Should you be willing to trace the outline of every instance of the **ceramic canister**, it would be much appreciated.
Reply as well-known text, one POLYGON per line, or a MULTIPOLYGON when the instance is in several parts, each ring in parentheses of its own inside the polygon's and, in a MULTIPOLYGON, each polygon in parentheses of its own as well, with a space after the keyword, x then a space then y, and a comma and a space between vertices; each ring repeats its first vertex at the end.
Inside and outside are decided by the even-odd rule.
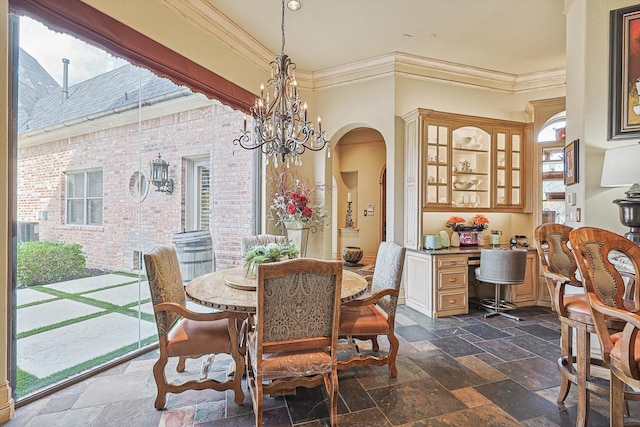
POLYGON ((424 248, 427 249, 439 249, 442 247, 439 233, 438 235, 425 235, 424 238, 424 248))
POLYGON ((449 235, 445 230, 443 230, 439 232, 439 234, 442 248, 447 248, 450 246, 450 242, 449 235))

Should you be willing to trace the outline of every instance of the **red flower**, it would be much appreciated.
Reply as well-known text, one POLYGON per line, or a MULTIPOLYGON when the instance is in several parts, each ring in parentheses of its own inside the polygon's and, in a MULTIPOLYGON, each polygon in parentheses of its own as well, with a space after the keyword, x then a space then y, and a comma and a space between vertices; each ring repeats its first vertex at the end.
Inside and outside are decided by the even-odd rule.
POLYGON ((313 214, 312 208, 306 207, 302 210, 301 215, 306 218, 311 218, 313 214))
POLYGON ((297 212, 297 208, 295 204, 291 203, 287 205, 287 213, 292 215, 296 213, 297 212))

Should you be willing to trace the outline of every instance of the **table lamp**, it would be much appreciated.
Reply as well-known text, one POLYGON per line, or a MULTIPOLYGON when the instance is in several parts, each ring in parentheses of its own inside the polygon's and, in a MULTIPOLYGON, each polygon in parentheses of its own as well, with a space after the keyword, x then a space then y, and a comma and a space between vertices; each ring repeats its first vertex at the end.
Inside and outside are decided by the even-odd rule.
POLYGON ((625 193, 627 197, 612 201, 620 207, 620 220, 623 225, 630 227, 630 231, 623 235, 628 239, 640 245, 640 167, 639 163, 640 155, 640 144, 633 145, 614 148, 605 151, 604 161, 601 180, 601 187, 630 187, 625 193))

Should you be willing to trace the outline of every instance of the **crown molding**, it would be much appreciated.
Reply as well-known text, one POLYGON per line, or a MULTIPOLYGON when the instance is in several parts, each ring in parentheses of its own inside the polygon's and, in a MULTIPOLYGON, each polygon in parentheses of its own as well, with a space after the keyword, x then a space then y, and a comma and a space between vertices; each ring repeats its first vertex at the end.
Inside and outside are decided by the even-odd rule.
MULTIPOLYGON (((409 78, 437 81, 454 85, 513 94, 564 87, 566 82, 566 70, 562 68, 518 75, 485 69, 397 52, 313 72, 296 69, 296 78, 302 90, 319 90, 389 76, 401 76, 409 78)), ((233 52, 255 66, 267 75, 270 71, 269 64, 276 55, 217 10, 210 2, 202 0, 159 0, 162 4, 206 33, 222 42, 233 52)))

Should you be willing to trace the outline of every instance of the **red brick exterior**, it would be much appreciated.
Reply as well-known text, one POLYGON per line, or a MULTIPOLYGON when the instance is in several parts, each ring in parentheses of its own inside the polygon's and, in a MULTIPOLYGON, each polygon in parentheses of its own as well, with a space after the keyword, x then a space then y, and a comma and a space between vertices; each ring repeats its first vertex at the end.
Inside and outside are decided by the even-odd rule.
POLYGON ((253 234, 254 213, 254 161, 255 153, 235 146, 232 142, 242 125, 243 115, 217 103, 211 106, 168 115, 134 124, 102 130, 82 135, 30 146, 20 143, 18 153, 18 182, 17 189, 18 221, 37 221, 37 211, 47 211, 48 218, 39 222, 39 240, 81 243, 87 256, 87 267, 104 270, 134 272, 134 251, 146 252, 157 244, 172 244, 172 234, 182 231, 185 223, 184 158, 208 154, 211 160, 211 231, 218 269, 241 265, 240 237, 253 234), (98 227, 67 225, 65 219, 65 173, 85 170, 103 167, 103 225, 98 227), (140 204, 130 192, 131 176, 138 170, 149 176, 149 162, 159 154, 170 163, 169 175, 174 181, 173 195, 157 192, 151 183, 146 197, 140 204))

